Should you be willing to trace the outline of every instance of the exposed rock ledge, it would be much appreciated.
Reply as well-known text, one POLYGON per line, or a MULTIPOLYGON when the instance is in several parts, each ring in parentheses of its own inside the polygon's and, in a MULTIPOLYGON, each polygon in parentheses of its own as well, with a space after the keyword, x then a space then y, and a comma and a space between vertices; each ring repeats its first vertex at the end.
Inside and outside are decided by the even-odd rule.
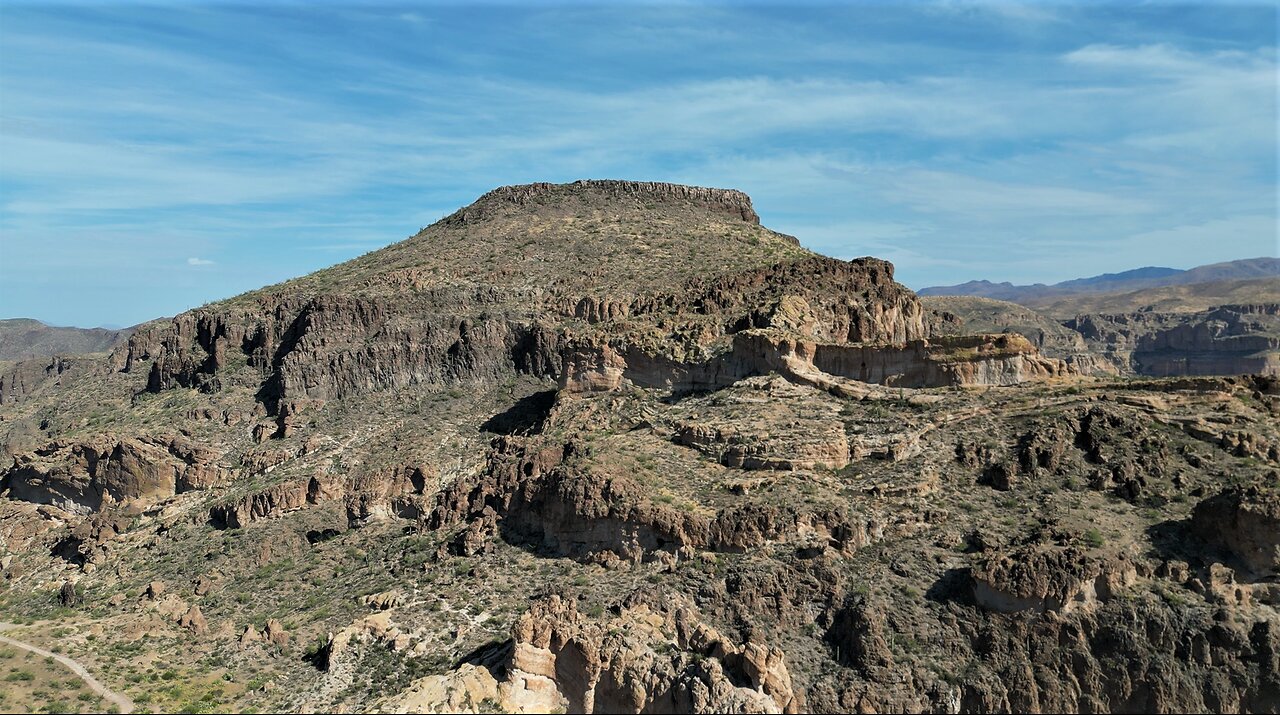
POLYGON ((485 219, 504 204, 520 206, 554 197, 577 194, 589 194, 613 199, 624 198, 636 198, 658 201, 673 200, 697 204, 754 224, 759 224, 759 218, 754 210, 749 196, 740 190, 698 187, 659 182, 649 182, 614 180, 579 180, 568 184, 541 182, 529 184, 500 187, 483 195, 475 202, 444 219, 449 223, 465 223, 485 219))
POLYGON ((623 476, 608 477, 579 471, 580 467, 564 462, 576 449, 571 443, 563 448, 521 443, 516 437, 496 444, 488 469, 478 477, 460 479, 436 495, 436 506, 425 519, 425 526, 432 530, 468 524, 480 533, 462 531, 457 550, 470 551, 465 542, 479 542, 501 532, 505 540, 534 545, 562 555, 605 563, 617 560, 636 562, 658 560, 673 562, 691 549, 740 553, 770 542, 794 543, 799 547, 851 551, 883 538, 884 526, 878 519, 844 508, 807 511, 753 501, 711 513, 692 513, 654 501, 640 484, 623 476))
POLYGON ((1105 559, 1088 554, 1076 547, 1062 548, 1044 545, 1030 545, 1005 553, 994 553, 971 572, 975 599, 979 605, 989 610, 1001 612, 1034 611, 1070 612, 1077 609, 1088 609, 1112 598, 1118 590, 1135 582, 1137 578, 1136 567, 1121 555, 1105 559))
POLYGON ((309 505, 344 500, 348 518, 353 524, 390 517, 417 518, 423 510, 422 495, 429 481, 434 482, 437 472, 430 465, 415 465, 344 476, 319 474, 287 480, 212 507, 209 513, 209 522, 218 528, 242 528, 262 519, 273 518, 309 505))
POLYGON ((652 355, 630 346, 587 346, 567 353, 561 386, 574 392, 613 390, 626 384, 675 390, 720 389, 748 377, 776 372, 796 381, 830 389, 833 377, 899 388, 916 388, 979 385, 1009 385, 1078 374, 1063 360, 1041 356, 1025 337, 1015 334, 986 335, 922 339, 890 344, 835 344, 797 337, 778 331, 755 328, 734 334, 731 349, 704 362, 686 363, 652 355))

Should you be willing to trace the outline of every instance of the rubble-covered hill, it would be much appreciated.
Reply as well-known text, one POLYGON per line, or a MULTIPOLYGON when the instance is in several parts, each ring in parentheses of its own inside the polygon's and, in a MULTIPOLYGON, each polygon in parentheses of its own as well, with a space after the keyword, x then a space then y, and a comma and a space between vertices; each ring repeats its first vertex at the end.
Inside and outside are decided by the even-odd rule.
POLYGON ((1079 364, 1041 354, 1024 334, 970 334, 927 310, 879 259, 831 260, 763 227, 741 192, 646 183, 604 181, 500 188, 406 241, 334 268, 144 326, 113 355, 24 362, 0 375, 2 601, 9 636, 72 655, 106 684, 149 710, 710 712, 895 711, 1277 711, 1280 707, 1280 387, 1273 378, 1126 381, 1080 375, 1079 364))

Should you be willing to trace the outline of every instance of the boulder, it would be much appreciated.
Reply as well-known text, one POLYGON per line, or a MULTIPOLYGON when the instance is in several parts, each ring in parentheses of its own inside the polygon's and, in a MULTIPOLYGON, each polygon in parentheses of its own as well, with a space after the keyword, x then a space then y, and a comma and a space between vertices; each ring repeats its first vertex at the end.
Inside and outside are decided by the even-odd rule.
POLYGON ((81 606, 84 600, 82 594, 78 591, 75 583, 71 581, 66 581, 62 585, 59 591, 59 601, 62 606, 71 608, 81 606))
POLYGON ((402 605, 405 601, 404 595, 397 591, 387 591, 363 596, 359 601, 374 610, 383 611, 402 605))
POLYGON ((193 604, 179 619, 178 625, 190 631, 197 636, 201 636, 208 632, 208 624, 199 607, 193 604))
POLYGON ((213 589, 214 583, 213 579, 206 575, 201 575, 196 579, 193 587, 193 591, 196 596, 203 596, 208 594, 213 589))
POLYGON ((244 646, 261 641, 262 637, 258 630, 253 625, 247 625, 238 639, 240 644, 244 646))
POLYGON ((269 619, 266 623, 263 634, 266 640, 282 649, 288 645, 290 637, 283 625, 278 619, 269 619))
POLYGON ((163 581, 153 581, 148 584, 143 594, 148 600, 157 601, 166 591, 166 587, 163 581))

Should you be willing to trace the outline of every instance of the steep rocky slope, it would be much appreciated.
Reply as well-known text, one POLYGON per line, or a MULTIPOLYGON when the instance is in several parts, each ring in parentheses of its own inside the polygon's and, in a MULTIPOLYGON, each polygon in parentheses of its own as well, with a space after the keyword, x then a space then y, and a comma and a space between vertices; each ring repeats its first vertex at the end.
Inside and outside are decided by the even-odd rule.
POLYGON ((0 478, 0 607, 24 639, 71 653, 105 682, 151 710, 709 712, 900 711, 1277 711, 1280 707, 1280 585, 1276 580, 1280 389, 1273 378, 1124 381, 1088 377, 1019 334, 947 333, 882 260, 829 260, 762 226, 743 193, 622 181, 501 188, 404 242, 337 267, 145 326, 112 355, 26 367, 0 391, 0 428, 7 460, 0 478))
POLYGON ((740 192, 625 182, 580 182, 576 184, 500 188, 408 240, 331 269, 179 316, 172 323, 138 331, 117 358, 124 371, 149 370, 148 389, 157 392, 176 385, 217 391, 227 369, 245 365, 269 375, 258 389, 271 413, 292 400, 341 398, 369 390, 456 380, 492 380, 515 371, 557 379, 566 373, 565 357, 627 351, 637 360, 665 362, 662 372, 701 365, 729 347, 729 335, 744 329, 778 327, 789 319, 817 330, 812 337, 835 343, 900 342, 924 337, 923 311, 913 295, 893 281, 890 264, 870 258, 848 263, 805 252, 794 239, 761 227, 748 199, 740 192))

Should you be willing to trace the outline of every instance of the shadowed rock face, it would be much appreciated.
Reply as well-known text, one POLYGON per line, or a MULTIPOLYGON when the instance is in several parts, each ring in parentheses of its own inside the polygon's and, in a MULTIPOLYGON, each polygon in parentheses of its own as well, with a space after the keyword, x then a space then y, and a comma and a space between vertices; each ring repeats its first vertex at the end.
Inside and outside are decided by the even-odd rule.
POLYGON ((1206 540, 1221 547, 1256 576, 1264 578, 1280 575, 1280 493, 1273 489, 1255 487, 1245 489, 1239 488, 1224 491, 1198 504, 1193 515, 1193 528, 1206 540))
POLYGON ((1008 554, 1002 553, 991 554, 973 573, 974 597, 979 606, 995 612, 1044 611, 1068 612, 1080 608, 1094 608, 1099 601, 1109 600, 1114 594, 1137 579, 1135 568, 1120 554, 1104 560, 1075 548, 1058 549, 1051 546, 1027 546, 1008 554))

